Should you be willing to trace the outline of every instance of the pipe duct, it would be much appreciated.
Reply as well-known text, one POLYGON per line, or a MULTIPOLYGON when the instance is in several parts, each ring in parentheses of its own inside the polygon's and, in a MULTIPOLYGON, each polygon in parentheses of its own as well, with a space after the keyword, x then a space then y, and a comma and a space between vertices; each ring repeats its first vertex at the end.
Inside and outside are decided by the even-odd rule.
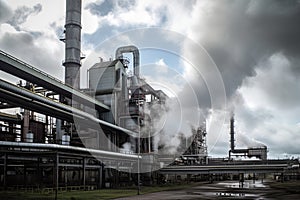
POLYGON ((122 54, 125 53, 131 53, 133 54, 133 58, 134 62, 133 65, 134 75, 138 77, 139 77, 140 73, 140 57, 138 48, 136 46, 130 45, 131 46, 126 46, 120 47, 117 49, 115 54, 115 58, 118 59, 122 58, 122 54))

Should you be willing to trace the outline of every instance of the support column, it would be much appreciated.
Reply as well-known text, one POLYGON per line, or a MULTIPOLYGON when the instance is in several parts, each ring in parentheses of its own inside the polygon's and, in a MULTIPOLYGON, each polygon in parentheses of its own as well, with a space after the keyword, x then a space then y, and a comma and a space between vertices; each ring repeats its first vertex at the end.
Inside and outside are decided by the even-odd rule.
POLYGON ((98 189, 102 188, 102 180, 103 176, 102 175, 103 170, 103 166, 104 165, 100 164, 100 168, 98 170, 98 189))
POLYGON ((3 170, 4 168, 3 172, 4 176, 3 174, 3 181, 5 191, 7 188, 7 159, 8 157, 6 152, 4 155, 4 166, 3 170))
POLYGON ((58 191, 59 181, 59 155, 57 152, 55 156, 57 157, 53 160, 55 160, 54 165, 54 170, 55 168, 54 172, 55 188, 55 200, 57 200, 58 191))
POLYGON ((212 183, 213 183, 213 175, 211 174, 209 174, 209 182, 212 183))
POLYGON ((41 174, 40 165, 41 159, 39 156, 37 159, 37 173, 38 185, 40 188, 41 185, 41 181, 42 183, 41 178, 41 174))
POLYGON ((22 138, 21 138, 23 142, 26 141, 26 135, 29 131, 29 125, 30 115, 30 111, 26 109, 24 109, 24 113, 23 117, 24 115, 23 122, 23 127, 22 134, 22 138))
POLYGON ((187 183, 189 184, 190 183, 191 175, 192 174, 187 174, 187 183))
POLYGON ((68 186, 68 167, 67 166, 63 169, 65 169, 64 174, 64 175, 65 181, 64 179, 65 183, 65 186, 68 186))
POLYGON ((24 166, 23 170, 24 168, 24 173, 23 182, 24 180, 23 184, 26 188, 27 184, 26 177, 27 179, 26 173, 26 169, 25 162, 23 162, 24 166))
POLYGON ((84 187, 84 191, 86 188, 86 160, 87 159, 83 158, 83 172, 82 183, 84 187))
POLYGON ((244 185, 244 173, 240 173, 239 175, 239 179, 242 189, 244 185))

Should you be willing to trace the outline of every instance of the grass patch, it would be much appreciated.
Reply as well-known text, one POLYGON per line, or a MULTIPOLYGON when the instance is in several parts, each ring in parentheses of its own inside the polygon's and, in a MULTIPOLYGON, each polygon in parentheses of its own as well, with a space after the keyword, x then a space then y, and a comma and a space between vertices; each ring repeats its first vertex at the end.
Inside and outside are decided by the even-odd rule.
MULTIPOLYGON (((89 191, 80 191, 58 192, 58 200, 87 200, 85 199, 94 200, 105 200, 125 197, 137 195, 137 188, 130 187, 132 188, 118 189, 105 189, 89 191)), ((0 199, 19 200, 53 200, 55 193, 49 194, 45 194, 34 192, 27 192, 5 191, 0 191, 0 199)), ((192 183, 188 184, 178 184, 158 186, 141 186, 141 194, 145 194, 150 193, 163 191, 178 190, 187 188, 199 185, 199 183, 192 183)))

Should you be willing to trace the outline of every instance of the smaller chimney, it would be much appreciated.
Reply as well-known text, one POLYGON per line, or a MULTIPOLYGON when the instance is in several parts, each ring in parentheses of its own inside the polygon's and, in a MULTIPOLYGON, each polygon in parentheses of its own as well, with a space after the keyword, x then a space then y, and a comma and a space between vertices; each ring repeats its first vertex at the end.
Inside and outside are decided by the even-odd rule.
POLYGON ((235 135, 234 130, 234 115, 233 113, 230 119, 230 146, 232 151, 234 150, 235 146, 234 142, 235 144, 234 133, 235 135))

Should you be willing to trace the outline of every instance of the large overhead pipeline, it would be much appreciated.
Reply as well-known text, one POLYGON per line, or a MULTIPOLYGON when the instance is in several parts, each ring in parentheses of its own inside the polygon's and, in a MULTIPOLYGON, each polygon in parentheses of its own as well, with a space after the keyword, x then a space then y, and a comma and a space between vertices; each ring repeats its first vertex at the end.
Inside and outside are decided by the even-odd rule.
POLYGON ((122 58, 122 54, 125 53, 131 53, 133 54, 133 58, 134 62, 133 65, 134 75, 137 77, 139 77, 140 73, 140 57, 138 48, 136 46, 130 45, 131 46, 126 46, 120 47, 117 49, 115 54, 115 58, 118 59, 122 58))
POLYGON ((62 150, 75 151, 93 153, 91 154, 100 155, 106 157, 112 158, 135 159, 140 158, 142 157, 137 155, 131 154, 126 154, 114 152, 100 150, 84 148, 80 147, 69 146, 56 144, 35 143, 15 142, 3 141, 0 141, 0 146, 7 146, 13 148, 13 147, 22 148, 28 148, 45 149, 58 150, 62 150))
MULTIPOLYGON (((18 87, 5 81, 1 80, 0 79, 0 94, 2 93, 1 92, 6 93, 8 93, 8 95, 12 95, 21 98, 27 99, 27 101, 34 101, 44 106, 44 107, 48 107, 55 108, 57 112, 61 112, 67 114, 71 117, 89 120, 93 122, 98 123, 105 126, 124 132, 130 135, 138 135, 138 133, 129 130, 115 125, 105 121, 99 119, 88 113, 67 105, 57 102, 54 101, 48 98, 35 94, 30 91, 20 87, 18 87)), ((22 108, 22 105, 18 105, 21 106, 22 108)))

